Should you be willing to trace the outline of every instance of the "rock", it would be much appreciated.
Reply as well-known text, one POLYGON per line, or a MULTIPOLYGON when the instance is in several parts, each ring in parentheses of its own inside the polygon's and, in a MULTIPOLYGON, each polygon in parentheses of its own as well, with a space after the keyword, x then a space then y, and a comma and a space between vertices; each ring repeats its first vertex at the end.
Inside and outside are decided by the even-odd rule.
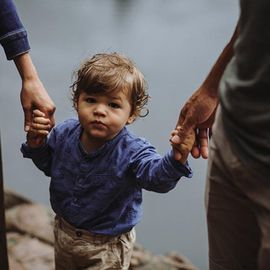
POLYGON ((6 225, 7 231, 15 231, 30 235, 53 245, 54 241, 53 230, 53 225, 54 215, 53 211, 49 208, 43 205, 39 204, 25 204, 17 205, 7 210, 5 215, 6 217, 6 225))
MULTIPOLYGON (((9 190, 5 191, 5 199, 7 234, 7 239, 10 270, 54 270, 54 255, 53 246, 54 242, 53 231, 54 214, 51 209, 43 205, 35 203, 9 190)), ((180 254, 173 252, 169 253, 166 255, 153 255, 150 251, 146 250, 140 245, 136 243, 134 249, 131 261, 130 270, 197 270, 190 261, 180 254)))
MULTIPOLYGON (((43 242, 36 238, 33 238, 27 235, 23 235, 16 233, 8 233, 7 236, 8 248, 9 260, 11 260, 14 265, 17 264, 14 268, 16 267, 20 269, 19 267, 26 270, 30 269, 41 270, 50 270, 54 269, 54 251, 53 246, 47 244, 43 242)), ((11 270, 14 269, 10 266, 11 270)))
POLYGON ((136 243, 132 257, 131 262, 130 270, 185 270, 197 270, 191 263, 190 261, 183 256, 179 254, 173 253, 166 255, 154 255, 148 251, 147 251, 141 246, 137 244, 136 243))
POLYGON ((15 192, 10 190, 10 189, 5 188, 4 201, 5 205, 5 209, 8 209, 16 205, 18 205, 24 203, 33 203, 30 200, 15 192))

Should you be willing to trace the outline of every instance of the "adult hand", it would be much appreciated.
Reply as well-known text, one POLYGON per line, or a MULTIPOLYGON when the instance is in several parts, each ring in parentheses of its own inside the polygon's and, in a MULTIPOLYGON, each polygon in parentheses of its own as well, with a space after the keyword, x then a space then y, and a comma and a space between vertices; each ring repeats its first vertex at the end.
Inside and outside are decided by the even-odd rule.
MULTIPOLYGON (((180 163, 185 164, 187 160, 188 156, 192 149, 194 145, 195 141, 195 133, 193 129, 191 129, 191 133, 187 134, 187 135, 185 140, 180 142, 180 139, 178 144, 173 143, 171 139, 175 136, 179 136, 178 135, 180 129, 179 125, 175 130, 172 131, 170 140, 173 150, 174 153, 175 151, 180 153, 179 158, 181 159, 177 159, 180 163)), ((174 158, 179 157, 174 155, 174 158)))
POLYGON ((54 115, 55 110, 55 106, 48 94, 42 83, 39 79, 32 79, 28 80, 22 80, 22 87, 20 96, 21 98, 21 102, 24 112, 24 127, 25 131, 28 131, 31 125, 32 121, 32 114, 34 109, 38 109, 44 113, 50 120, 50 128, 54 127, 55 122, 54 115))
POLYGON ((14 58, 14 61, 22 79, 21 99, 21 103, 24 111, 24 128, 27 133, 31 125, 32 119, 32 113, 34 109, 38 109, 45 114, 45 116, 49 118, 50 122, 51 128, 54 126, 55 120, 54 118, 55 106, 53 102, 49 96, 41 81, 40 80, 34 65, 28 52, 14 58))
POLYGON ((191 152, 191 153, 194 158, 199 158, 201 155, 204 159, 208 157, 208 139, 211 135, 211 128, 214 121, 214 117, 218 102, 218 89, 221 78, 227 65, 233 56, 234 52, 234 44, 237 37, 238 27, 236 26, 235 30, 229 42, 225 47, 199 89, 196 91, 186 103, 182 109, 178 121, 177 126, 180 126, 179 133, 172 138, 171 141, 173 145, 175 159, 180 160, 181 158, 181 153, 174 144, 183 143, 190 132, 193 128, 195 131, 196 139, 195 144, 191 152))
POLYGON ((182 109, 180 113, 178 121, 177 126, 180 126, 178 134, 171 138, 171 141, 173 145, 175 159, 180 160, 181 158, 181 153, 180 149, 177 149, 177 145, 178 145, 185 141, 188 135, 194 130, 196 138, 195 143, 191 151, 191 153, 194 158, 199 158, 201 155, 204 159, 208 157, 208 138, 211 134, 211 128, 214 121, 215 112, 217 107, 218 101, 217 95, 212 93, 202 86, 190 97, 182 109))
POLYGON ((30 127, 29 131, 27 133, 27 145, 32 148, 42 147, 46 140, 46 138, 49 133, 51 126, 49 118, 46 117, 44 113, 36 109, 36 110, 33 111, 33 120, 30 127))

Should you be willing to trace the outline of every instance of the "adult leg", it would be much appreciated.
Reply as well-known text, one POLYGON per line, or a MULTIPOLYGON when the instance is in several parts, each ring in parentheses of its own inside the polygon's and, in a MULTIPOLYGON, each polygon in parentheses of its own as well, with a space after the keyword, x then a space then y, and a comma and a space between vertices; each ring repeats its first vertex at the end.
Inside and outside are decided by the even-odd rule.
MULTIPOLYGON (((210 270, 239 270, 244 269, 249 270, 253 270, 257 269, 258 257, 261 234, 256 213, 256 208, 254 203, 248 195, 249 187, 246 179, 250 178, 250 174, 234 155, 228 142, 225 136, 222 124, 221 116, 218 112, 213 133, 213 137, 210 146, 210 155, 208 165, 206 193, 206 205, 209 243, 209 264, 210 270)), ((252 178, 252 182, 257 180, 252 178)))
POLYGON ((5 215, 4 198, 4 192, 3 173, 3 165, 2 158, 1 141, 1 137, 0 140, 0 269, 7 270, 9 269, 8 256, 7 248, 6 229, 5 215))
POLYGON ((269 270, 270 268, 270 213, 269 209, 263 209, 259 214, 259 222, 262 233, 261 243, 260 248, 258 262, 259 266, 258 269, 263 270, 269 270))

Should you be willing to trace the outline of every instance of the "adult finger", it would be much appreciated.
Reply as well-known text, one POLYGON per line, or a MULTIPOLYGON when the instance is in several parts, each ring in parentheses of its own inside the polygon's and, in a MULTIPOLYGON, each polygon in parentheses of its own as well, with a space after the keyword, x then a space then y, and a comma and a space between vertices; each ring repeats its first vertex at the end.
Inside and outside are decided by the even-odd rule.
POLYGON ((28 132, 30 130, 32 119, 32 111, 29 109, 24 108, 23 111, 24 109, 24 128, 25 132, 28 132))
POLYGON ((54 115, 51 115, 50 120, 50 129, 52 129, 54 127, 55 123, 55 119, 54 115))
POLYGON ((200 156, 200 150, 197 143, 197 138, 196 138, 193 146, 191 150, 191 154, 193 158, 198 159, 200 156))
POLYGON ((47 110, 47 114, 50 120, 51 126, 51 128, 53 128, 55 124, 55 115, 54 115, 56 108, 54 104, 52 104, 52 106, 47 110))
POLYGON ((201 156, 205 159, 209 158, 208 157, 208 138, 207 129, 199 129, 198 134, 198 139, 200 151, 201 156))

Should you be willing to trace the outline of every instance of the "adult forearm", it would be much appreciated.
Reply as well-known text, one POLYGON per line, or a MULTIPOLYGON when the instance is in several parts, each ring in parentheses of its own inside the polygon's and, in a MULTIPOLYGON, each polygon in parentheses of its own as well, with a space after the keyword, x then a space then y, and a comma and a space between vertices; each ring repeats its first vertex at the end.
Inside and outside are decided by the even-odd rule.
POLYGON ((222 52, 207 76, 201 85, 193 94, 185 104, 181 110, 177 124, 180 128, 176 137, 176 135, 171 138, 171 142, 173 146, 175 159, 179 160, 183 157, 181 153, 181 145, 186 141, 187 137, 191 132, 192 130, 196 130, 196 140, 197 144, 193 147, 191 154, 195 159, 201 156, 204 158, 208 158, 208 135, 213 123, 218 102, 218 91, 221 78, 223 75, 226 67, 234 55, 234 44, 237 37, 237 25, 231 39, 222 52))
POLYGON ((201 88, 205 89, 208 93, 210 95, 214 97, 217 97, 218 93, 218 89, 220 81, 221 78, 227 65, 230 61, 234 54, 234 44, 237 37, 237 26, 231 38, 231 39, 222 52, 212 68, 206 78, 202 84, 201 88))
POLYGON ((31 125, 32 118, 32 114, 34 109, 38 109, 44 113, 48 116, 51 122, 51 129, 54 125, 54 116, 55 106, 53 102, 45 89, 43 84, 39 78, 38 74, 29 54, 30 53, 26 53, 19 56, 14 59, 17 69, 22 79, 21 101, 25 116, 25 131, 28 131, 31 125))

